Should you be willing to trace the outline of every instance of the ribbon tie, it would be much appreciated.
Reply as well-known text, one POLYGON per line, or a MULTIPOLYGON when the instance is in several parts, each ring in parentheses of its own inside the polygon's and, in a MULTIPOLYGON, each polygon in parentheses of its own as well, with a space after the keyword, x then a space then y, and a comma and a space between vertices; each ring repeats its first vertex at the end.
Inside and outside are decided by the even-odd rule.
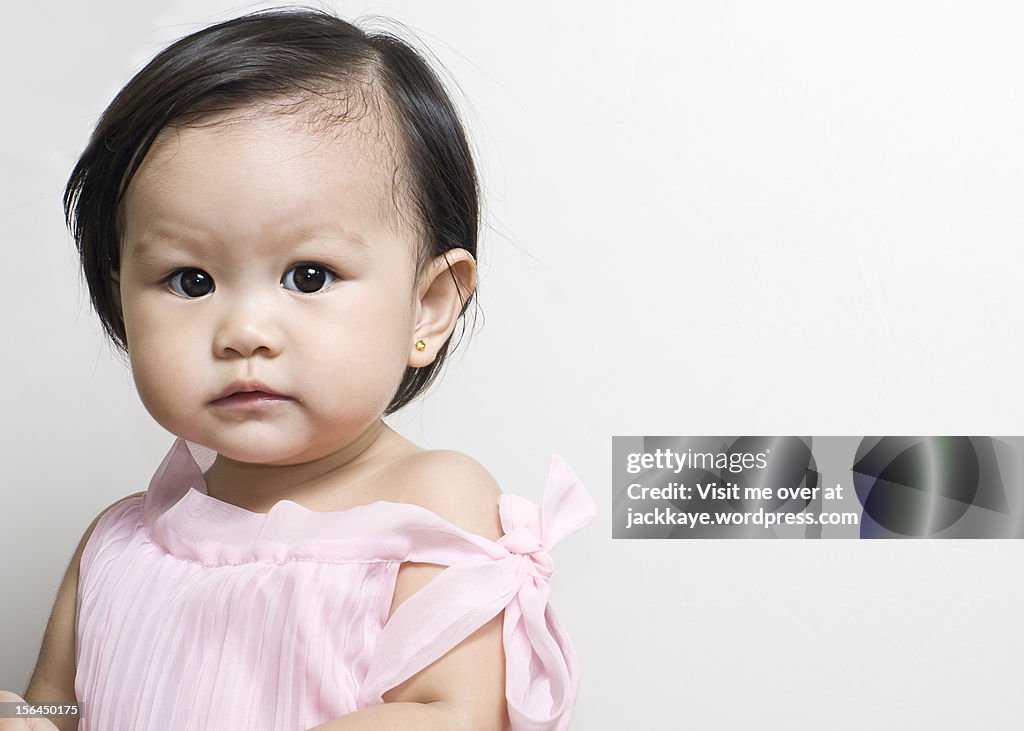
MULTIPOLYGON (((469 561, 453 564, 398 607, 382 632, 361 693, 361 706, 381 702, 383 693, 443 655, 504 609, 503 636, 506 660, 506 695, 512 731, 566 731, 579 686, 578 660, 565 631, 547 604, 552 563, 549 551, 563 539, 590 523, 596 516, 596 505, 570 468, 559 456, 552 457, 540 508, 521 497, 506 494, 500 498, 499 513, 504 536, 495 543, 459 532, 469 561)), ((452 547, 451 525, 436 523, 438 545, 452 547)), ((432 562, 428 553, 416 555, 418 561, 432 562)))
POLYGON ((552 565, 549 551, 566 537, 586 526, 596 517, 596 507, 592 499, 565 461, 556 455, 552 456, 543 496, 542 508, 517 495, 503 495, 500 501, 499 512, 504 535, 498 542, 511 553, 528 556, 542 579, 550 578, 552 565))
POLYGON ((596 516, 596 505, 569 467, 559 456, 552 456, 540 508, 519 496, 506 495, 501 498, 499 509, 504 535, 498 543, 514 554, 529 557, 531 579, 524 582, 513 601, 506 608, 503 632, 506 654, 506 692, 512 731, 562 731, 567 728, 579 683, 577 658, 567 635, 547 605, 552 564, 549 551, 565 538, 591 522, 596 516))
MULTIPOLYGON (((505 534, 498 542, 510 552, 528 558, 531 564, 530 575, 542 581, 546 581, 550 578, 553 566, 551 556, 544 548, 538 535, 525 528, 518 527, 505 534)), ((536 507, 531 504, 527 503, 531 509, 536 507)), ((513 498, 518 496, 507 496, 513 498)))

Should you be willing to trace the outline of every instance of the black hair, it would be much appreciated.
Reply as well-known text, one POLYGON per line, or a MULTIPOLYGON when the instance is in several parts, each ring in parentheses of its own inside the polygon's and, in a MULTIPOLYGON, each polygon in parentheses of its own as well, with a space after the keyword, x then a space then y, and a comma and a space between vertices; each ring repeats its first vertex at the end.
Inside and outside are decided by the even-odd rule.
MULTIPOLYGON (((64 193, 64 213, 80 254, 82 273, 106 334, 119 353, 128 354, 124 319, 114 295, 111 271, 119 271, 123 217, 122 202, 126 189, 160 132, 169 125, 194 123, 276 100, 336 99, 339 94, 367 93, 382 105, 398 134, 397 157, 404 169, 400 175, 422 240, 417 251, 417 272, 425 261, 457 247, 467 250, 476 259, 480 212, 478 178, 468 141, 454 104, 436 74, 412 46, 391 33, 365 31, 323 10, 295 7, 259 11, 210 26, 178 40, 158 54, 126 84, 103 113, 71 175, 64 193)), ((450 337, 429 366, 408 369, 384 414, 390 414, 413 400, 435 380, 448 354, 450 337)), ((460 319, 475 299, 475 289, 463 298, 460 319)), ((348 118, 323 108, 329 122, 348 118)), ((295 110, 295 104, 285 104, 282 111, 295 110)))

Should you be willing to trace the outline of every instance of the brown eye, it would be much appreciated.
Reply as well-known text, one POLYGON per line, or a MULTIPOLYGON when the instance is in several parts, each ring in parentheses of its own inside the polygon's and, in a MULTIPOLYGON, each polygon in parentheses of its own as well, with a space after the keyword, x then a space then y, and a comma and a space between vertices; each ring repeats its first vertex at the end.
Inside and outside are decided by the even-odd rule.
POLYGON ((282 279, 282 283, 286 288, 303 293, 310 294, 324 290, 337 279, 336 275, 323 265, 312 263, 304 263, 294 267, 288 271, 282 279))
POLYGON ((204 296, 214 290, 214 284, 211 276, 202 270, 194 269, 184 269, 176 272, 169 278, 168 282, 172 290, 180 296, 188 298, 196 298, 204 296))

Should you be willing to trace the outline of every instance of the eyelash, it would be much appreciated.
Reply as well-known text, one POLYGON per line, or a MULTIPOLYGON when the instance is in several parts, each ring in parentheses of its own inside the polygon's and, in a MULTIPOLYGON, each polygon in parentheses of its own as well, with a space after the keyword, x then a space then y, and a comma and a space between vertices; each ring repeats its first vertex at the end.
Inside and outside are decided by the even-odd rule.
MULTIPOLYGON (((328 281, 325 287, 314 292, 306 293, 296 289, 288 289, 291 291, 312 296, 322 294, 341 278, 334 270, 327 266, 317 262, 301 262, 288 268, 282 280, 282 286, 289 273, 293 272, 302 267, 307 267, 319 269, 328 275, 328 281)), ((180 293, 173 288, 173 283, 179 275, 193 271, 201 272, 212 280, 205 271, 196 267, 184 267, 175 270, 162 279, 160 283, 169 287, 174 294, 185 299, 198 299, 206 295, 195 297, 190 296, 186 293, 180 293)), ((216 289, 215 283, 213 287, 207 294, 213 293, 216 289)))

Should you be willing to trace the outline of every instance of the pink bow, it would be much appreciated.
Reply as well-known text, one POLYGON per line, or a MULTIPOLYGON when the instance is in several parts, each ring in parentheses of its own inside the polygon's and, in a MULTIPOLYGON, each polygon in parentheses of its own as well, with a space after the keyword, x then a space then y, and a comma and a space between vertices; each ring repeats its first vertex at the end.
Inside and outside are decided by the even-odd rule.
POLYGON ((505 611, 503 634, 506 656, 506 690, 512 731, 562 731, 567 728, 579 684, 578 660, 567 635, 547 604, 552 563, 549 552, 560 541, 590 523, 596 516, 596 507, 592 499, 568 465, 559 456, 552 456, 541 508, 518 496, 504 495, 500 502, 500 517, 505 536, 497 542, 514 554, 526 557, 531 563, 529 576, 505 611))
POLYGON ((452 551, 464 551, 466 560, 453 562, 443 572, 399 606, 383 629, 360 693, 360 707, 382 702, 382 694, 429 665, 504 609, 503 637, 506 660, 506 695, 512 731, 565 731, 579 687, 578 662, 567 634, 547 604, 551 571, 550 550, 562 540, 591 522, 596 516, 596 505, 563 459, 552 456, 541 508, 518 496, 501 496, 498 512, 505 535, 496 543, 464 532, 425 511, 413 511, 421 521, 432 526, 434 530, 420 533, 420 542, 432 544, 410 553, 409 560, 438 564, 433 548, 450 557, 452 551))

